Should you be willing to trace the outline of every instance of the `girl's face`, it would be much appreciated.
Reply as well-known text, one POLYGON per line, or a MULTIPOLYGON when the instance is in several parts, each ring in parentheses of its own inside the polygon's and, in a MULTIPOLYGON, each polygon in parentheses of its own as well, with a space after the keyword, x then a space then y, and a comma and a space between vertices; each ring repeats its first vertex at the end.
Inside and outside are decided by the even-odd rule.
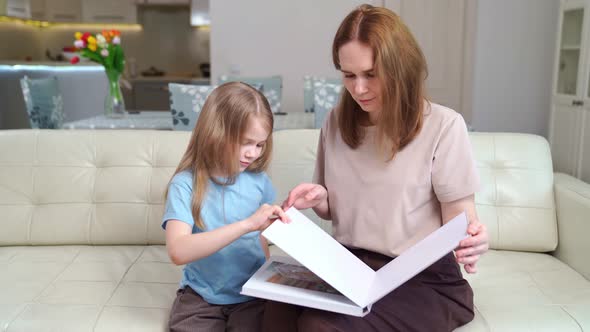
POLYGON ((264 126, 264 123, 261 117, 255 116, 250 116, 248 120, 248 124, 240 143, 239 154, 240 172, 244 171, 247 167, 261 156, 264 147, 267 139, 270 134, 264 126))
POLYGON ((373 53, 372 49, 368 46, 354 39, 340 47, 338 54, 344 85, 353 98, 365 112, 369 113, 369 119, 373 125, 382 108, 382 90, 380 82, 376 75, 374 68, 373 53))

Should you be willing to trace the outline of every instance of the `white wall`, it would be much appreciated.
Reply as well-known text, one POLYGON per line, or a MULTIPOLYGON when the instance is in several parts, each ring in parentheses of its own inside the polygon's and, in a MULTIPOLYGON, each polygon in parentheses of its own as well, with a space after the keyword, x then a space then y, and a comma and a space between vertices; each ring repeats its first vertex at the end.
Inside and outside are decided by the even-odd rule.
POLYGON ((550 108, 551 90, 554 60, 554 49, 556 44, 559 1, 553 0, 478 0, 476 25, 473 88, 472 126, 479 131, 523 132, 543 135, 547 138, 550 108))
POLYGON ((334 68, 331 58, 331 46, 334 35, 341 21, 353 8, 366 1, 346 0, 306 0, 288 1, 258 0, 240 1, 216 0, 210 2, 211 28, 211 38, 212 77, 215 83, 219 75, 228 74, 237 74, 243 76, 257 76, 282 75, 283 81, 282 111, 291 112, 303 111, 303 75, 312 75, 338 77, 339 73, 334 68))

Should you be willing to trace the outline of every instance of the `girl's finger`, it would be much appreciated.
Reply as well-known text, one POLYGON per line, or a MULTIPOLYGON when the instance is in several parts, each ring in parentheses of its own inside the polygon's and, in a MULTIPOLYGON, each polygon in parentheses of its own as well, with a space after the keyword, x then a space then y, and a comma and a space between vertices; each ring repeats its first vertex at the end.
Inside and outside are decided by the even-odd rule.
POLYGON ((289 223, 291 222, 290 218, 286 215, 283 209, 277 205, 274 205, 274 214, 278 216, 284 223, 289 223))

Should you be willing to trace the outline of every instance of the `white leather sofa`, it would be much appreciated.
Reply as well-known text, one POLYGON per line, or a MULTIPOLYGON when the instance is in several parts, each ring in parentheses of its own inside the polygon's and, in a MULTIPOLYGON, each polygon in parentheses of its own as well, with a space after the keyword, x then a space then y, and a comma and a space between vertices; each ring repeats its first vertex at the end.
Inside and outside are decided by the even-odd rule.
MULTIPOLYGON (((170 263, 164 247, 164 233, 160 227, 164 201, 163 192, 189 138, 189 132, 141 131, 64 131, 15 130, 0 132, 0 331, 164 331, 182 269, 170 263)), ((590 186, 566 175, 553 173, 548 143, 542 138, 530 135, 472 133, 471 137, 484 189, 476 196, 480 219, 489 226, 492 250, 481 259, 478 274, 467 276, 475 290, 476 319, 459 331, 590 331, 590 219, 590 186)), ((270 173, 281 200, 293 185, 311 178, 319 132, 315 130, 293 130, 275 132, 275 153, 270 173)), ((329 223, 319 222, 328 231, 329 223)))

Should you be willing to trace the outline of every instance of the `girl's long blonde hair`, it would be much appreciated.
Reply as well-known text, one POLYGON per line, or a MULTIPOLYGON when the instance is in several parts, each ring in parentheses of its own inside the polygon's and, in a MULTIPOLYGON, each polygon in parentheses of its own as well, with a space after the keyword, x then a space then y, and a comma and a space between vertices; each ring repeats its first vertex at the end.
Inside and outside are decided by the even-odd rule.
MULTIPOLYGON (((425 97, 425 80, 427 76, 427 66, 425 58, 417 42, 407 27, 397 15, 388 9, 364 4, 352 11, 342 22, 334 38, 332 49, 332 56, 335 67, 340 71, 339 50, 343 45, 356 40, 370 47, 373 52, 374 70, 382 88, 383 103, 377 124, 380 147, 386 149, 389 159, 393 158, 396 153, 412 141, 422 128, 425 97)), ((343 140, 352 148, 357 148, 362 141, 364 133, 360 124, 364 117, 369 116, 364 112, 359 111, 360 107, 345 88, 337 108, 338 122, 343 140)))
POLYGON ((193 175, 193 192, 191 202, 191 208, 195 225, 205 231, 205 226, 200 214, 203 202, 206 197, 209 179, 218 185, 229 185, 234 183, 239 171, 239 149, 243 134, 246 129, 250 119, 255 118, 262 121, 269 134, 260 157, 247 167, 247 171, 256 172, 261 172, 266 170, 270 162, 272 147, 273 114, 266 98, 256 89, 244 83, 238 82, 229 82, 219 86, 208 96, 202 109, 186 150, 174 174, 175 175, 183 171, 190 171, 193 175))

